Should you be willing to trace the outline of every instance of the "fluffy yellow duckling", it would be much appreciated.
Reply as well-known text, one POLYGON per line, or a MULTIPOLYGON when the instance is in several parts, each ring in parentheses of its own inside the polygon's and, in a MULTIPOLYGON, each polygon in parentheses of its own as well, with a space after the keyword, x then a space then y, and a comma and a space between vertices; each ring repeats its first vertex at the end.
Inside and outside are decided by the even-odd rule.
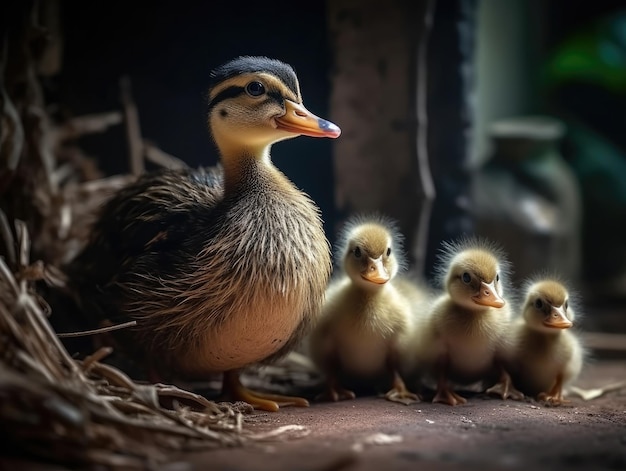
POLYGON ((523 393, 555 406, 563 403, 563 387, 577 378, 583 366, 584 350, 579 339, 571 329, 575 318, 572 298, 566 287, 554 278, 539 278, 527 283, 521 316, 517 320, 511 332, 511 342, 508 368, 515 386, 523 393))
POLYGON ((335 138, 341 133, 338 127, 305 109, 295 71, 288 65, 272 58, 242 56, 215 68, 211 75, 208 121, 211 134, 220 154, 221 168, 149 173, 118 193, 101 211, 87 246, 68 269, 81 308, 97 320, 133 318, 138 322, 127 347, 136 347, 134 358, 143 357, 162 373, 200 379, 214 373, 224 373, 223 392, 230 400, 245 400, 258 409, 274 411, 283 403, 307 406, 306 399, 263 394, 246 389, 239 380, 240 369, 257 362, 270 362, 285 355, 308 333, 318 317, 331 270, 331 254, 317 205, 273 165, 269 152, 274 143, 302 135, 335 138))
POLYGON ((392 221, 382 217, 353 217, 346 224, 337 244, 337 272, 328 287, 321 319, 310 339, 310 351, 313 361, 326 376, 327 390, 320 397, 333 401, 355 398, 354 392, 343 387, 341 378, 377 378, 386 373, 392 375, 392 388, 384 395, 387 399, 408 404, 419 400, 418 396, 407 389, 398 369, 401 345, 412 326, 416 315, 415 308, 424 295, 419 285, 409 278, 398 274, 405 266, 400 233, 392 221))
MULTIPOLYGON (((504 282, 509 266, 503 251, 491 242, 477 238, 466 238, 456 243, 443 243, 438 269, 444 291, 433 303, 425 328, 413 342, 417 363, 423 366, 428 375, 436 381, 436 393, 432 401, 453 405, 466 403, 466 399, 453 390, 451 383, 468 384, 488 380, 500 373, 502 381, 507 377, 500 365, 504 347, 505 334, 510 322, 510 308, 503 296, 504 282)), ((508 390, 503 393, 504 398, 509 394, 508 390)))

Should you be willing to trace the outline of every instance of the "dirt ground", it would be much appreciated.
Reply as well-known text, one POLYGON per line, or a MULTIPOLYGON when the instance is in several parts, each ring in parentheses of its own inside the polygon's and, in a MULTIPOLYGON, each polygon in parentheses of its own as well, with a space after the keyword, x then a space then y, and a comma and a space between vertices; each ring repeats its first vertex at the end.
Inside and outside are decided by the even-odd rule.
MULTIPOLYGON (((480 395, 473 396, 466 405, 453 407, 423 402, 407 406, 372 397, 337 403, 314 403, 310 408, 284 408, 276 413, 257 413, 248 418, 252 428, 260 430, 291 425, 305 427, 306 436, 286 441, 268 442, 262 445, 181 455, 162 468, 168 471, 199 470, 226 470, 230 471, 285 470, 319 471, 342 470, 472 470, 520 469, 547 470, 626 470, 626 389, 621 389, 587 402, 573 396, 569 404, 559 407, 546 407, 534 402, 503 401, 480 395)), ((587 367, 577 385, 584 388, 604 386, 626 378, 626 361, 613 359, 595 362, 587 367)))
MULTIPOLYGON (((246 416, 246 428, 263 433, 285 426, 292 431, 277 439, 237 448, 230 448, 172 455, 171 461, 153 469, 160 471, 199 471, 212 470, 235 471, 299 471, 450 470, 548 470, 553 471, 626 470, 626 387, 589 401, 572 396, 567 406, 547 407, 533 401, 505 401, 479 394, 471 395, 467 404, 454 407, 423 402, 407 406, 390 402, 378 397, 365 397, 337 403, 313 403, 309 408, 283 408, 277 413, 258 412, 246 416)), ((597 360, 588 365, 576 385, 586 389, 606 386, 626 379, 626 359, 613 359, 597 360)), ((60 471, 68 468, 0 458, 0 470, 60 471)))
MULTIPOLYGON (((335 403, 312 402, 309 408, 283 408, 276 413, 256 412, 245 416, 245 427, 251 431, 270 432, 284 426, 288 431, 279 437, 241 447, 173 454, 170 461, 149 471, 322 471, 461 470, 548 470, 553 471, 626 470, 626 387, 621 387, 589 401, 570 395, 568 404, 558 407, 547 407, 534 401, 505 401, 481 394, 469 393, 467 404, 455 407, 427 402, 416 403, 408 406, 371 396, 335 403)), ((588 363, 575 385, 585 389, 600 388, 626 380, 626 360, 621 350, 619 354, 597 357, 588 363)), ((28 470, 39 471, 66 471, 66 467, 21 461, 0 456, 0 471, 28 470)), ((104 468, 86 468, 100 471, 104 468)))

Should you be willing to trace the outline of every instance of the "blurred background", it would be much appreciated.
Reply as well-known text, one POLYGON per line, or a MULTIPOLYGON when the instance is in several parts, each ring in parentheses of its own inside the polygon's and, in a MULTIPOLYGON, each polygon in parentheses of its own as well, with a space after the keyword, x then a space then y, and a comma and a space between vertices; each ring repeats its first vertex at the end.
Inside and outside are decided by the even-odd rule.
MULTIPOLYGON (((516 283, 539 270, 557 272, 581 290, 589 304, 610 307, 612 325, 624 326, 622 308, 626 295, 626 142, 626 8, 621 0, 576 1, 570 0, 400 0, 389 2, 340 0, 301 5, 281 0, 270 2, 230 1, 197 2, 188 0, 152 2, 149 7, 135 2, 40 1, 39 20, 49 31, 48 61, 38 70, 48 110, 55 121, 121 109, 120 78, 129 78, 144 140, 193 166, 216 164, 218 158, 206 128, 206 90, 210 69, 238 55, 268 55, 293 65, 299 77, 306 107, 338 124, 344 132, 336 141, 300 137, 274 146, 272 154, 275 164, 320 205, 331 243, 342 221, 352 212, 382 212, 400 221, 412 267, 430 279, 440 241, 474 233, 499 241, 514 262, 516 283)), ((93 158, 104 176, 130 172, 126 129, 121 125, 78 138, 80 147, 93 158)), ((4 16, 6 32, 11 30, 31 2, 14 2, 12 14, 4 16)))

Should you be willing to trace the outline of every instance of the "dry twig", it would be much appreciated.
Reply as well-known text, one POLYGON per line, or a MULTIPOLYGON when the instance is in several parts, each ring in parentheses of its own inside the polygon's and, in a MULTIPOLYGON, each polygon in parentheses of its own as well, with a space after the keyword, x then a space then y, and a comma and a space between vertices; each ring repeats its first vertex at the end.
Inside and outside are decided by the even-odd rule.
POLYGON ((57 333, 57 337, 62 338, 66 338, 86 336, 104 333, 113 331, 136 325, 136 321, 131 321, 120 324, 113 325, 91 330, 77 332, 61 333, 57 333))
POLYGON ((165 152, 157 147, 153 144, 147 141, 144 141, 145 156, 147 160, 162 167, 170 169, 183 169, 187 168, 187 164, 183 161, 165 152))
POLYGON ((141 175, 145 169, 143 157, 143 141, 141 135, 141 131, 139 122, 138 111, 131 94, 131 85, 129 77, 124 77, 120 80, 121 96, 122 104, 124 109, 124 113, 129 150, 131 173, 136 176, 141 175))

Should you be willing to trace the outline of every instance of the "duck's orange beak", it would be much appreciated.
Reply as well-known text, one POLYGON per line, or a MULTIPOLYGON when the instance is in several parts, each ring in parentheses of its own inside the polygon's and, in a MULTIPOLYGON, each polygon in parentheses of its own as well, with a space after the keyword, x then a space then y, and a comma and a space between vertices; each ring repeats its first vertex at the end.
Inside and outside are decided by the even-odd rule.
POLYGON ((362 278, 370 282, 377 284, 383 284, 389 281, 390 277, 389 273, 382 263, 382 256, 377 259, 369 259, 367 268, 361 273, 362 278))
POLYGON ((500 308, 505 305, 505 301, 500 297, 495 288, 494 282, 488 284, 484 282, 481 282, 481 286, 477 295, 472 296, 472 299, 476 304, 489 307, 500 308))
POLYGON ((282 129, 292 133, 314 137, 322 137, 337 138, 341 133, 340 128, 333 123, 317 116, 310 112, 302 105, 289 100, 284 100, 286 111, 284 115, 275 119, 279 129, 282 129))
POLYGON ((567 317, 561 307, 552 307, 551 311, 547 318, 543 322, 545 326, 552 328, 559 329, 566 329, 572 327, 572 323, 567 317))

